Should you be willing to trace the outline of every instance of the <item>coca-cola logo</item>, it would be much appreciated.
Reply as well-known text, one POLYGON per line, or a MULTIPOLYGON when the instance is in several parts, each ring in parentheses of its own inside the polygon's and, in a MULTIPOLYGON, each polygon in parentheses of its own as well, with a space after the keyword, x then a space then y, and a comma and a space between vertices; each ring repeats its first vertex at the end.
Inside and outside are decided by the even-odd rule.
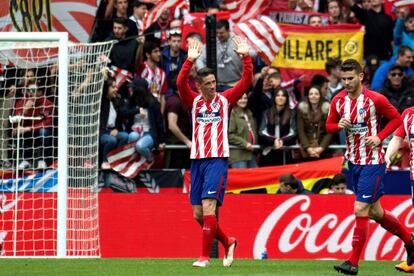
MULTIPOLYGON (((272 211, 262 224, 255 238, 253 249, 253 255, 255 259, 259 259, 264 248, 271 254, 273 251, 277 255, 291 256, 298 251, 305 251, 302 253, 322 259, 327 258, 331 259, 341 257, 345 254, 349 254, 352 248, 351 244, 352 240, 355 216, 351 213, 345 215, 341 208, 332 208, 335 210, 322 210, 314 211, 316 206, 314 205, 312 210, 312 201, 315 205, 320 197, 298 196, 289 197, 289 198, 272 211), (276 240, 276 244, 268 244, 269 239, 276 240)), ((405 249, 403 243, 398 237, 392 236, 374 221, 371 221, 370 226, 371 230, 368 239, 363 259, 368 260, 388 259, 397 260, 405 259, 405 249)), ((411 198, 402 202, 389 211, 398 218, 409 229, 414 229, 414 213, 411 198)))

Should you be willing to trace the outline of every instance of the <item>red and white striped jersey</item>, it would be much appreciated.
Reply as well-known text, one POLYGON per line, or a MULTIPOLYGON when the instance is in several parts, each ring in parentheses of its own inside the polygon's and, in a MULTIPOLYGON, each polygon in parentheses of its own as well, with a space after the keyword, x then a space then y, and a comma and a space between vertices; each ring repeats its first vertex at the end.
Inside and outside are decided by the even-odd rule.
POLYGON ((154 70, 149 66, 147 62, 145 61, 140 67, 137 72, 138 76, 144 79, 148 82, 149 87, 149 91, 158 99, 160 99, 161 95, 162 94, 166 94, 168 90, 168 87, 164 70, 157 66, 154 70))
POLYGON ((399 113, 384 96, 378 93, 367 89, 363 86, 361 95, 354 99, 349 96, 347 91, 343 90, 336 96, 332 99, 329 115, 327 119, 326 126, 329 133, 339 132, 338 123, 341 118, 348 118, 351 122, 351 126, 346 131, 346 143, 347 149, 345 155, 346 159, 356 165, 367 165, 380 164, 384 163, 384 152, 381 144, 377 147, 370 147, 366 145, 365 138, 372 136, 378 136, 382 141, 398 127, 401 121, 399 113), (381 118, 383 117, 387 118, 389 122, 382 131, 380 128, 381 118))
POLYGON ((250 57, 243 58, 243 71, 241 80, 232 88, 222 93, 217 93, 213 99, 208 101, 204 99, 202 95, 191 90, 187 80, 193 64, 189 59, 184 63, 177 80, 177 85, 181 98, 188 107, 191 107, 193 126, 192 145, 190 159, 196 159, 222 157, 229 157, 228 128, 230 106, 235 104, 242 95, 247 92, 252 82, 252 72, 253 68, 250 57))
POLYGON ((400 125, 394 134, 394 135, 399 137, 404 138, 407 136, 409 140, 410 154, 410 176, 411 180, 414 180, 414 153, 413 155, 414 147, 414 107, 410 107, 403 111, 402 116, 403 124, 400 125))

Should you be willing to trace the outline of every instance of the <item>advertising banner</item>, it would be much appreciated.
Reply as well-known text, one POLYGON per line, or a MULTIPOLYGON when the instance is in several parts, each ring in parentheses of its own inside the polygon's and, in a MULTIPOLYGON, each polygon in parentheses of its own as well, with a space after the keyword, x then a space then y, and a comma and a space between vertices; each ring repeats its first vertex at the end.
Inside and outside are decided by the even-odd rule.
MULTIPOLYGON (((219 221, 222 228, 227 234, 237 237, 239 241, 235 258, 260 258, 262 252, 266 247, 269 258, 276 259, 346 259, 350 255, 354 223, 353 207, 354 195, 313 195, 309 196, 271 195, 253 195, 226 195, 223 206, 220 210, 219 221)), ((187 195, 147 195, 131 194, 127 195, 111 194, 100 194, 100 228, 102 257, 176 258, 197 258, 200 252, 201 242, 201 227, 193 220, 191 208, 187 195)), ((371 221, 366 246, 360 258, 367 260, 401 260, 405 258, 405 248, 400 240, 386 231, 373 221, 371 221)), ((410 232, 414 232, 414 214, 410 196, 384 196, 381 200, 383 207, 391 212, 407 227, 410 232)), ((220 246, 220 256, 224 251, 220 246)))

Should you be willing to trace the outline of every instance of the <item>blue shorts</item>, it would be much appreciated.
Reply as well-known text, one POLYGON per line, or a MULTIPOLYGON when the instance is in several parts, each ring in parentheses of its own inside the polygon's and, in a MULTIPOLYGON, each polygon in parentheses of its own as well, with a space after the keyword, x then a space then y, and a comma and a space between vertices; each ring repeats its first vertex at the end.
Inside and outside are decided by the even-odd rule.
POLYGON ((412 202, 414 208, 414 180, 412 180, 410 181, 411 185, 411 188, 412 202))
POLYGON ((383 179, 385 174, 386 166, 385 164, 373 165, 355 165, 348 161, 348 166, 350 174, 350 184, 353 185, 356 196, 356 201, 372 204, 376 202, 384 194, 384 190, 383 179))
POLYGON ((192 160, 190 171, 191 171, 190 190, 190 201, 192 205, 202 205, 202 200, 208 198, 216 199, 218 203, 218 207, 222 205, 225 190, 227 181, 228 167, 228 158, 208 158, 206 159, 198 159, 192 160))

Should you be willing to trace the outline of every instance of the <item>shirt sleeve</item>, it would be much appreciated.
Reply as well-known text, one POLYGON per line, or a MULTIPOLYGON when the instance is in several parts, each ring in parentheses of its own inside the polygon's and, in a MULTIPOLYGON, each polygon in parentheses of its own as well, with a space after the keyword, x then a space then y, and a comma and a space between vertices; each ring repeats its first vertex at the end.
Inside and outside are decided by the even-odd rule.
MULTIPOLYGON (((396 136, 403 138, 405 138, 406 134, 405 127, 404 128, 404 123, 403 124, 402 122, 396 130, 394 134, 396 136)), ((401 117, 402 117, 403 120, 408 114, 408 112, 406 111, 404 111, 401 117)))
POLYGON ((386 97, 378 93, 374 92, 376 98, 374 102, 375 102, 376 108, 378 112, 379 113, 383 116, 389 120, 389 121, 384 128, 384 129, 379 132, 377 136, 379 137, 382 142, 386 137, 387 137, 395 130, 397 129, 402 122, 401 117, 396 108, 390 103, 386 97))
POLYGON ((333 134, 337 133, 339 130, 338 124, 340 119, 340 114, 336 111, 337 98, 334 98, 331 103, 328 115, 326 122, 326 129, 328 133, 333 134))
POLYGON ((193 65, 193 62, 188 59, 184 62, 182 69, 179 73, 177 80, 177 87, 180 95, 184 103, 187 107, 191 108, 194 100, 195 98, 198 94, 191 89, 189 85, 189 75, 193 65))

